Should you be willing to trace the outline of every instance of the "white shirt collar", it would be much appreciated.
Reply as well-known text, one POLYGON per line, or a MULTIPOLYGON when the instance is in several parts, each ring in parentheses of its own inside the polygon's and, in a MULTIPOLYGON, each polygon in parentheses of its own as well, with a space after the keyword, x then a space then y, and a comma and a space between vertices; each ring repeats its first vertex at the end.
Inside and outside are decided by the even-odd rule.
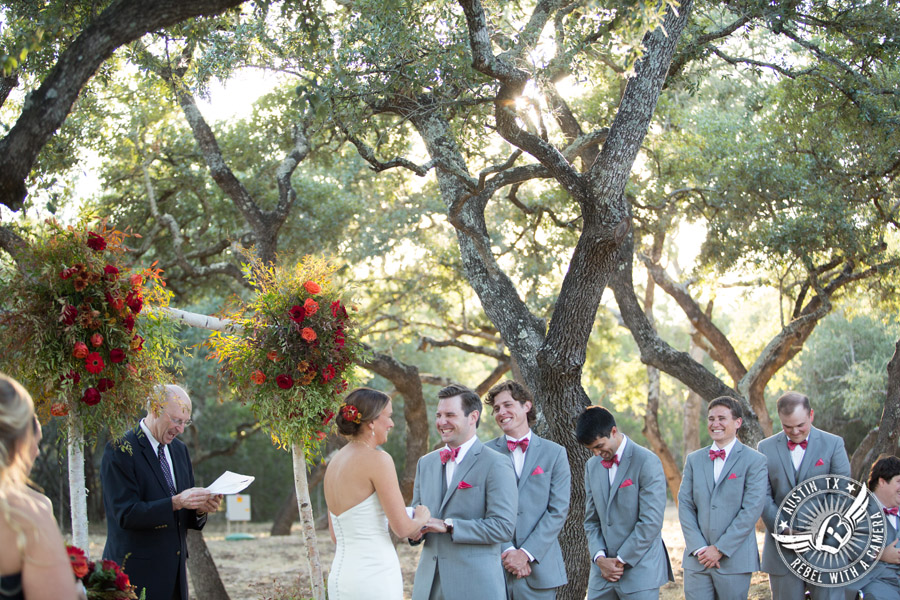
POLYGON ((625 447, 627 443, 628 439, 626 435, 622 433, 623 437, 622 442, 616 452, 615 456, 619 458, 619 462, 621 463, 621 461, 625 447))
POLYGON ((519 441, 523 439, 527 439, 530 442, 532 434, 532 431, 529 429, 525 436, 521 438, 515 438, 508 435, 505 436, 507 441, 519 441))
POLYGON ((156 439, 152 433, 146 425, 143 418, 139 424, 142 431, 147 437, 150 442, 153 449, 154 454, 158 454, 158 449, 160 442, 156 439))
POLYGON ((732 441, 723 448, 719 448, 718 444, 715 441, 712 445, 714 449, 721 450, 725 450, 726 454, 726 461, 734 446, 737 441, 737 436, 731 440, 732 441))
MULTIPOLYGON (((455 460, 458 465, 464 458, 469 449, 472 447, 477 439, 477 435, 473 435, 470 439, 459 446, 459 451, 455 460)), ((449 446, 445 446, 445 447, 449 449, 449 446)))

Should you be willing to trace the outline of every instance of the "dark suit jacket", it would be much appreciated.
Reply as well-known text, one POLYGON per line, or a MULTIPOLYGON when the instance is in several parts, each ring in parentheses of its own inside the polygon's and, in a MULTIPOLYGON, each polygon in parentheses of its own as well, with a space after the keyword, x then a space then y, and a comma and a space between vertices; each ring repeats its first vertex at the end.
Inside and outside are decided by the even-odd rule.
MULTIPOLYGON (((107 540, 102 558, 117 561, 128 575, 132 584, 139 588, 147 588, 146 600, 171 600, 175 588, 176 578, 180 573, 181 598, 187 598, 186 560, 187 556, 186 532, 188 528, 201 530, 206 521, 206 516, 198 517, 196 511, 185 509, 173 511, 171 498, 157 457, 148 439, 139 426, 127 433, 117 446, 115 442, 108 442, 101 463, 101 479, 107 523, 107 540)), ((169 446, 173 465, 177 493, 194 486, 194 477, 187 447, 176 438, 169 446)))

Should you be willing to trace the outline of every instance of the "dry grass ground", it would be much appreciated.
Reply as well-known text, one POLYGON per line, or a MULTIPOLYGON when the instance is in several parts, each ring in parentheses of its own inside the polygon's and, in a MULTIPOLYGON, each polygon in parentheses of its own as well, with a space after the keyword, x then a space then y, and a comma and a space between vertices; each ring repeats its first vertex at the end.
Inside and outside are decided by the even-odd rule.
MULTIPOLYGON (((223 514, 214 515, 203 534, 231 600, 296 600, 303 597, 298 590, 298 586, 308 589, 308 579, 304 560, 305 550, 298 527, 290 536, 272 538, 269 534, 270 523, 254 523, 235 525, 231 530, 249 533, 255 537, 251 540, 229 541, 225 539, 226 531, 223 514)), ((682 586, 681 561, 684 544, 674 505, 670 505, 666 511, 663 533, 677 581, 665 586, 661 592, 661 600, 677 600, 683 598, 682 586)), ((411 596, 412 584, 420 550, 402 543, 398 548, 407 598, 411 596)), ((753 578, 750 595, 750 600, 770 600, 766 574, 756 573, 753 578)), ((326 575, 332 561, 334 548, 327 531, 319 531, 319 550, 326 575)), ((91 556, 97 558, 102 552, 105 535, 91 535, 91 556)), ((759 547, 762 548, 762 535, 758 534, 759 547)))

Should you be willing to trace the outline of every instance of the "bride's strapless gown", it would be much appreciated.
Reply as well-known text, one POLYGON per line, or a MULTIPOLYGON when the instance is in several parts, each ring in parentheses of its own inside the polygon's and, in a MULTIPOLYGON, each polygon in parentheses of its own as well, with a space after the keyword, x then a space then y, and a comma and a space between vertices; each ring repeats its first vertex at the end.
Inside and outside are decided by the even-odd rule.
POLYGON ((399 559, 388 532, 388 522, 376 492, 360 503, 337 516, 331 514, 332 525, 336 540, 336 550, 328 580, 328 600, 403 600, 403 587, 399 559))

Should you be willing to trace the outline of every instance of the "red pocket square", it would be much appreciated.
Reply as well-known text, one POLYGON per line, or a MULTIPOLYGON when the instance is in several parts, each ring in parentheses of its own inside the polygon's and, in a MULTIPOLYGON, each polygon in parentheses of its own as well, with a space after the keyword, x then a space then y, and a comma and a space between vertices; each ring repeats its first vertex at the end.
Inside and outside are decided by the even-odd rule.
POLYGON ((634 485, 632 480, 629 478, 624 481, 619 487, 620 489, 626 487, 634 485))
POLYGON ((459 484, 457 489, 467 489, 472 488, 472 486, 464 481, 461 481, 459 484))
POLYGON ((737 477, 738 476, 734 473, 731 473, 727 479, 736 479, 737 477))
POLYGON ((814 466, 822 466, 824 465, 824 461, 820 458, 815 464, 814 466))
POLYGON ((532 475, 537 475, 542 474, 544 473, 543 469, 539 466, 537 466, 533 471, 531 474, 532 475))

